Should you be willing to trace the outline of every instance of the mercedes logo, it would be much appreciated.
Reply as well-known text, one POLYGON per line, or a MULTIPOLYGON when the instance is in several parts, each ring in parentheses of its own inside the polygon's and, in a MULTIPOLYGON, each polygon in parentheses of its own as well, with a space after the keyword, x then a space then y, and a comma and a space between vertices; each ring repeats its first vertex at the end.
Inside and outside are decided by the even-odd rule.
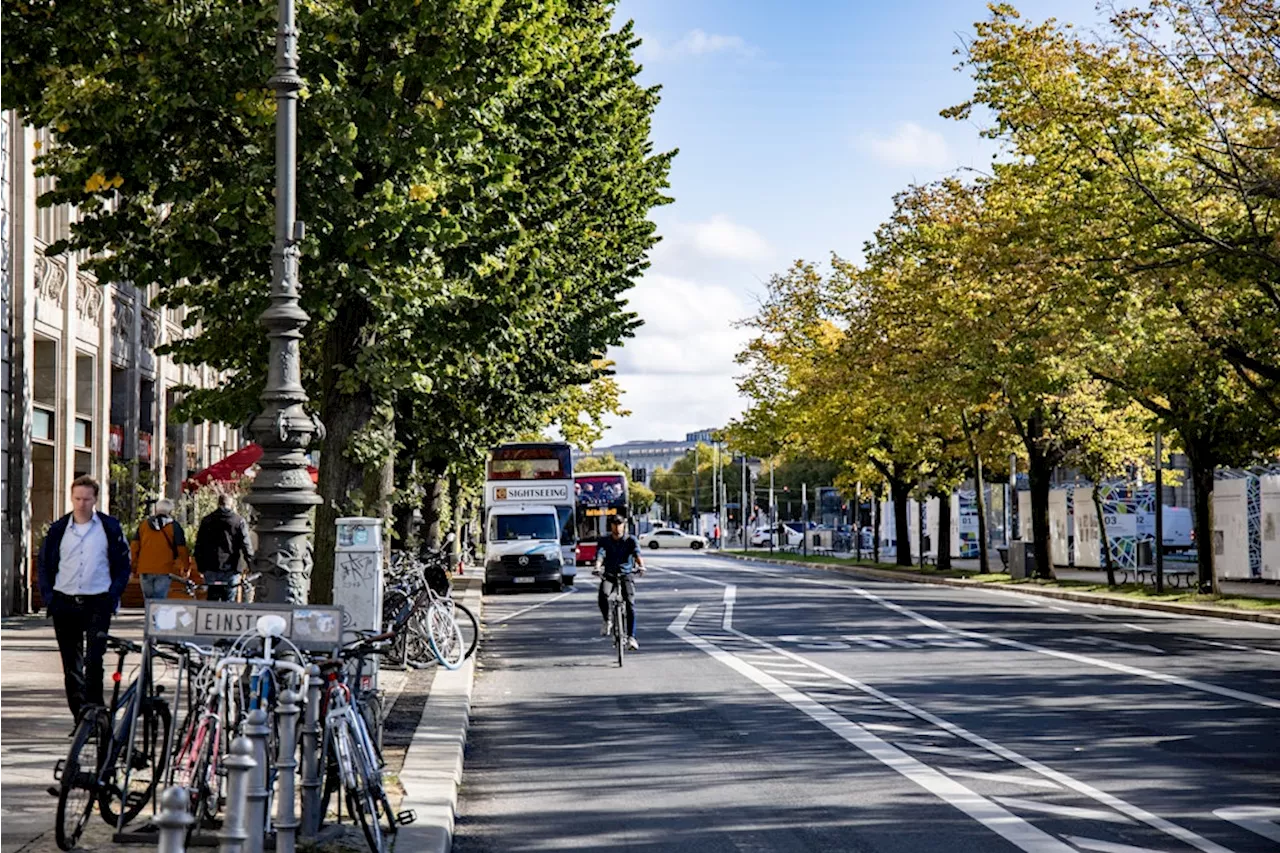
POLYGON ((518 561, 520 566, 527 566, 529 563, 529 558, 526 556, 521 556, 518 561))

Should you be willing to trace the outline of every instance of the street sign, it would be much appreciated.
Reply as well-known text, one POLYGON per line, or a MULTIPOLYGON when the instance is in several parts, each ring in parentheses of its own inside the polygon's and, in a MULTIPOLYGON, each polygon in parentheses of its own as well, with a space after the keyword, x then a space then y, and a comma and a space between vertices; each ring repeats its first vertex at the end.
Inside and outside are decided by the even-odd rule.
POLYGON ((190 642, 205 645, 220 639, 235 639, 255 629, 258 618, 264 615, 277 615, 284 619, 286 628, 281 635, 302 649, 310 651, 329 651, 342 645, 343 609, 335 606, 252 604, 224 602, 159 600, 147 602, 144 634, 149 639, 170 642, 190 642))

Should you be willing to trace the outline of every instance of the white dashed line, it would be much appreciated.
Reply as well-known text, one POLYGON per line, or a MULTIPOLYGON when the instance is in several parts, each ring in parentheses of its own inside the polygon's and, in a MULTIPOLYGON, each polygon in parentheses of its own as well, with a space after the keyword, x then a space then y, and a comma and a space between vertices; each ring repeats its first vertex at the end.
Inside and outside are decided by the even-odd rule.
POLYGON ((1080 819, 1119 823, 1132 824, 1132 821, 1123 815, 1111 810, 1086 808, 1004 796, 993 796, 992 799, 1011 809, 1025 811, 1032 811, 1080 819))

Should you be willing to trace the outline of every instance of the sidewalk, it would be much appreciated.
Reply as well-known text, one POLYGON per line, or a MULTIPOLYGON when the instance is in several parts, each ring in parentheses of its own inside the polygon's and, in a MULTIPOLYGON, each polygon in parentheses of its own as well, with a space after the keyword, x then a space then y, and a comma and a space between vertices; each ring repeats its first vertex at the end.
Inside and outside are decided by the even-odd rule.
MULTIPOLYGON (((6 617, 0 626, 0 853, 58 853, 53 832, 57 801, 45 791, 53 782, 52 770, 69 748, 72 719, 66 705, 60 660, 50 620, 42 616, 6 617)), ((417 823, 401 829, 401 848, 423 853, 449 849, 474 675, 474 659, 470 659, 456 672, 435 668, 419 672, 383 669, 379 686, 386 692, 389 706, 386 756, 389 794, 403 789, 403 802, 396 808, 417 810, 417 823), (393 719, 407 730, 390 735, 393 719), (415 718, 404 717, 422 708, 415 718)), ((80 843, 83 850, 104 851, 112 846, 110 829, 95 812, 80 843)), ((126 608, 113 620, 111 633, 134 639, 142 638, 142 611, 126 608)), ((457 585, 457 598, 481 618, 480 582, 469 576, 457 585)), ((109 670, 114 661, 109 654, 106 664, 109 670)), ((134 823, 141 826, 149 812, 134 823)))

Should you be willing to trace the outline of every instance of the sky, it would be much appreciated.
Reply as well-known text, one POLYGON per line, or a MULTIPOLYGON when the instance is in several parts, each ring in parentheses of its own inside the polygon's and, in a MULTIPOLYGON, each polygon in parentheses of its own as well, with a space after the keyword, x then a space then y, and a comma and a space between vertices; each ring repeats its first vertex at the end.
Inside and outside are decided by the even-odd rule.
MULTIPOLYGON (((979 0, 621 0, 617 21, 633 20, 640 38, 641 83, 663 86, 651 133, 657 151, 679 149, 670 175, 673 203, 652 212, 662 240, 650 255, 651 267, 627 297, 645 324, 623 347, 611 351, 629 418, 611 418, 600 446, 642 439, 680 439, 693 430, 722 426, 745 409, 734 379, 742 372, 733 359, 750 335, 734 323, 754 314, 769 277, 801 258, 821 263, 833 253, 853 260, 891 210, 893 195, 909 186, 970 169, 985 170, 999 147, 980 137, 980 122, 943 119, 938 111, 965 101, 973 92, 968 72, 956 69, 965 40, 989 13, 979 0)), ((1030 0, 1013 4, 1034 22, 1052 17, 1092 29, 1100 19, 1093 0, 1030 0)))

